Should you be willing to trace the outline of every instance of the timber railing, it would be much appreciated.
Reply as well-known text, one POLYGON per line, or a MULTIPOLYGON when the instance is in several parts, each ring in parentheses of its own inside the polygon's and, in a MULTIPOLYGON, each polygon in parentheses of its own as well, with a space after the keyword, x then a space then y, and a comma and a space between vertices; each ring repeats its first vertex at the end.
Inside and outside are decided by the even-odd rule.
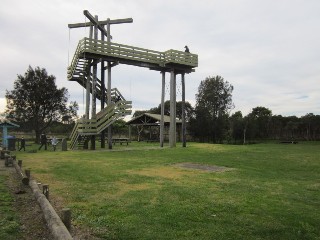
MULTIPOLYGON (((68 68, 68 80, 72 79, 75 73, 80 74, 75 69, 82 69, 77 66, 81 62, 79 59, 86 59, 86 53, 89 53, 104 56, 112 57, 116 59, 124 59, 142 62, 147 63, 151 63, 159 65, 161 67, 165 67, 166 64, 179 64, 187 66, 192 68, 198 66, 198 55, 181 51, 174 50, 170 50, 163 52, 146 49, 137 47, 99 40, 96 40, 88 38, 84 38, 80 40, 77 47, 71 64, 68 68)), ((82 62, 83 67, 87 65, 87 62, 82 62)))
POLYGON ((70 147, 72 150, 76 146, 79 136, 91 135, 95 135, 100 133, 117 120, 127 115, 130 115, 131 113, 132 102, 130 101, 120 100, 116 102, 109 105, 105 108, 98 112, 95 119, 90 119, 82 118, 77 121, 72 132, 70 137, 71 139, 70 147))
MULTIPOLYGON (((98 78, 96 78, 96 95, 97 99, 101 100, 101 80, 98 78)), ((117 88, 112 88, 111 91, 111 99, 117 99, 119 95, 121 99, 124 100, 126 99, 122 96, 122 95, 118 90, 117 88)), ((87 76, 85 78, 83 75, 82 79, 78 79, 77 81, 82 87, 86 88, 87 76)), ((92 93, 92 75, 91 73, 89 78, 90 84, 90 93, 92 93)), ((105 89, 105 96, 107 96, 107 89, 105 89)))

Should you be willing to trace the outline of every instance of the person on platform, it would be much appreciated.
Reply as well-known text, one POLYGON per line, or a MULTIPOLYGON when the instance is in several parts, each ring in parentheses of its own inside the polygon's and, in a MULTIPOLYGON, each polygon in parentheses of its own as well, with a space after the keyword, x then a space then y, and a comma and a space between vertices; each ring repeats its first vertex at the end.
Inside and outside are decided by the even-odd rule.
POLYGON ((188 47, 189 46, 185 46, 185 51, 186 53, 190 53, 190 51, 188 47))

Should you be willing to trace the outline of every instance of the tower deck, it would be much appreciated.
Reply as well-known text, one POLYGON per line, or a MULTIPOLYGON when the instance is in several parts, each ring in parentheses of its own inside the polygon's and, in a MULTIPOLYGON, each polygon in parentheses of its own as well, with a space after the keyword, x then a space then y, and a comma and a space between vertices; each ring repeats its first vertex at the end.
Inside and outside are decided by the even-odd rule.
POLYGON ((117 62, 124 64, 132 65, 149 68, 155 70, 169 72, 172 68, 187 73, 193 72, 194 68, 198 66, 198 55, 182 51, 173 50, 171 49, 164 52, 157 51, 111 42, 87 38, 83 38, 79 42, 71 64, 68 70, 68 79, 72 80, 75 76, 79 70, 84 70, 86 63, 86 59, 101 59, 105 61, 110 61, 117 62))

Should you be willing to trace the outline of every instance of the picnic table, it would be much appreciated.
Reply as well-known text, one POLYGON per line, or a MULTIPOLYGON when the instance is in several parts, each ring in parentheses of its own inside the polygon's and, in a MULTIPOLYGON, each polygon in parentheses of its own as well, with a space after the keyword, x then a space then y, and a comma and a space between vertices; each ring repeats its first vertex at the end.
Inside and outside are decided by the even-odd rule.
POLYGON ((295 141, 280 141, 280 143, 285 144, 296 144, 299 142, 295 141))
POLYGON ((126 143, 128 146, 129 142, 131 142, 129 138, 114 138, 113 137, 112 142, 114 146, 117 142, 118 143, 121 145, 124 143, 126 143))

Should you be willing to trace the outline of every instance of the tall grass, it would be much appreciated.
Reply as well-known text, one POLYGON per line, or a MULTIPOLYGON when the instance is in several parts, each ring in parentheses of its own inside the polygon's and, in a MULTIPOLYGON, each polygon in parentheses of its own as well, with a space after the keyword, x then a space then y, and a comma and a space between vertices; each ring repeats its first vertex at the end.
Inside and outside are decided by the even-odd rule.
POLYGON ((153 145, 141 145, 134 143, 128 146, 116 146, 113 151, 73 151, 63 152, 41 151, 37 153, 17 153, 19 159, 23 159, 24 167, 31 168, 33 176, 43 183, 50 183, 51 196, 73 210, 73 224, 82 225, 92 229, 95 235, 103 239, 309 239, 320 239, 319 221, 320 217, 320 152, 319 143, 301 143, 296 145, 276 144, 260 144, 241 146, 190 143, 187 148, 161 149, 153 145), (183 168, 176 165, 183 162, 195 163, 210 166, 214 165, 227 167, 229 171, 215 172, 183 168))

